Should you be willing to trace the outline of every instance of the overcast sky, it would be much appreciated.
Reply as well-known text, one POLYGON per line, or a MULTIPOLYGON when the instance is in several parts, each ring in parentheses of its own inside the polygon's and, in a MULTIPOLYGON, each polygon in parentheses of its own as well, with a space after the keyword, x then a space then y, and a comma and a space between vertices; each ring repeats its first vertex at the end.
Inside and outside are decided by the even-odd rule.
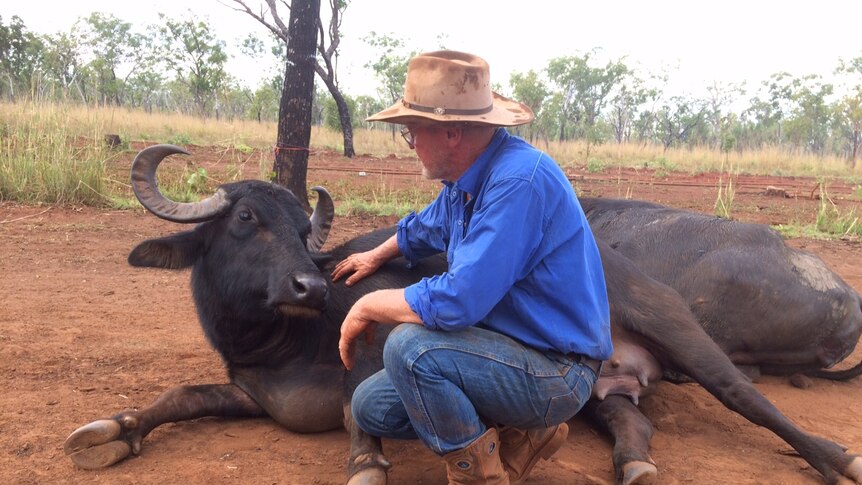
MULTIPOLYGON (((343 35, 339 71, 341 87, 350 95, 374 94, 375 84, 371 71, 363 67, 376 54, 361 40, 372 31, 403 39, 411 50, 436 50, 441 36, 447 48, 471 52, 485 58, 491 66, 492 81, 508 88, 509 73, 543 69, 550 58, 580 54, 599 47, 604 60, 625 57, 626 64, 650 72, 668 71, 673 89, 681 94, 699 95, 711 83, 746 83, 751 91, 775 72, 786 71, 795 76, 810 74, 831 75, 840 58, 847 59, 862 56, 862 0, 820 0, 815 2, 750 0, 694 1, 625 0, 584 2, 573 0, 486 1, 482 0, 435 0, 424 2, 397 0, 352 0, 343 18, 343 35)), ((259 63, 244 59, 235 46, 250 33, 264 34, 263 27, 247 15, 230 9, 231 0, 21 0, 3 2, 0 13, 6 25, 12 15, 19 15, 30 30, 45 34, 68 30, 76 19, 95 11, 110 13, 141 29, 158 21, 157 12, 184 19, 191 13, 208 20, 233 54, 228 70, 248 84, 256 84, 262 73, 259 63)))

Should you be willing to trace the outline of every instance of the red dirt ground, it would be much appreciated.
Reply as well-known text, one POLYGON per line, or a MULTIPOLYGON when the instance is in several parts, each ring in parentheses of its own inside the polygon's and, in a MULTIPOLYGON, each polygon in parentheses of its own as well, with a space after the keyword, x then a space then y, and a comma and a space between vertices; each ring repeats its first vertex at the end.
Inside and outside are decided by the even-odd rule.
MULTIPOLYGON (((4 391, 0 397, 0 463, 5 483, 227 483, 336 484, 344 482, 349 439, 343 430, 307 436, 290 433, 266 419, 205 419, 161 426, 146 439, 141 454, 102 471, 80 471, 62 452, 63 439, 77 427, 125 408, 145 406, 174 385, 225 382, 222 365, 201 334, 190 297, 188 272, 136 269, 127 266, 126 255, 139 240, 175 232, 179 227, 143 212, 30 206, 2 203, 0 211, 0 363, 4 391)), ((780 439, 731 412, 697 385, 662 383, 657 394, 642 402, 642 409, 657 427, 651 452, 660 470, 660 483, 820 484, 823 480, 780 439)), ((808 390, 791 387, 784 378, 768 377, 755 384, 786 416, 806 429, 848 446, 852 452, 862 453, 862 378, 840 384, 816 379, 808 390)), ((719 176, 674 174, 658 179, 653 172, 628 170, 598 174, 570 173, 580 195, 627 196, 711 213, 719 176)), ((741 220, 773 224, 813 221, 819 202, 808 197, 817 186, 813 179, 741 177, 735 181, 734 217, 741 220), (767 185, 786 189, 790 199, 764 195, 767 185)), ((614 479, 609 439, 576 417, 567 444, 548 462, 539 463, 528 484, 611 484, 614 479)), ((312 156, 308 181, 329 187, 338 204, 339 187, 359 185, 437 187, 420 178, 417 160, 363 156, 351 161, 323 151, 312 156)), ((393 466, 389 476, 394 484, 445 483, 443 462, 417 442, 383 442, 393 466)), ((862 291, 860 242, 793 239, 789 244, 815 252, 858 291, 862 291)), ((337 217, 332 238, 335 243, 379 226, 394 223, 394 218, 337 217)), ((213 171, 224 153, 204 147, 191 147, 191 164, 213 171)), ((829 194, 842 210, 861 204, 850 196, 853 188, 836 183, 829 185, 829 194)), ((857 350, 843 366, 862 360, 862 350, 857 350)), ((127 167, 132 155, 127 153, 120 162, 127 167)))

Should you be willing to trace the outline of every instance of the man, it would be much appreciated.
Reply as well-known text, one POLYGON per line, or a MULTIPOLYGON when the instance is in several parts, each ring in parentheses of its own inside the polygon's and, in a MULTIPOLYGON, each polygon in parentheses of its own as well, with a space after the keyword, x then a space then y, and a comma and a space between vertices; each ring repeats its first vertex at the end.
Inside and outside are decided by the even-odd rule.
POLYGON ((412 263, 429 255, 446 251, 449 271, 403 289, 375 291, 357 301, 343 322, 339 347, 344 366, 352 369, 355 340, 379 324, 397 325, 384 344, 384 369, 363 382, 353 394, 352 411, 357 424, 370 435, 402 439, 419 439, 446 460, 449 483, 506 483, 523 480, 540 458, 548 459, 567 440, 566 422, 588 401, 602 361, 612 354, 607 297, 598 249, 570 183, 552 158, 499 127, 529 123, 534 115, 528 107, 490 91, 488 63, 473 55, 449 50, 422 54, 410 60, 403 100, 367 120, 404 124, 402 135, 421 161, 424 175, 445 185, 437 199, 419 214, 412 213, 399 222, 397 234, 375 249, 349 257, 335 266, 331 277, 351 285, 400 255, 412 263))

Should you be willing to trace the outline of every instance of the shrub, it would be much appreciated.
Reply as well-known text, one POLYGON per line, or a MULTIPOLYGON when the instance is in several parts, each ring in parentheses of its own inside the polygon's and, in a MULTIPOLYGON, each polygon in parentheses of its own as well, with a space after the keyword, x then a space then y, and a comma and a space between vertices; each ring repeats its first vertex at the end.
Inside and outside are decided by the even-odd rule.
POLYGON ((590 173, 597 173, 602 172, 606 168, 606 164, 603 161, 596 158, 590 158, 587 164, 586 170, 590 173))
POLYGON ((182 133, 176 133, 169 137, 166 143, 176 145, 187 145, 191 144, 191 138, 188 134, 182 133))

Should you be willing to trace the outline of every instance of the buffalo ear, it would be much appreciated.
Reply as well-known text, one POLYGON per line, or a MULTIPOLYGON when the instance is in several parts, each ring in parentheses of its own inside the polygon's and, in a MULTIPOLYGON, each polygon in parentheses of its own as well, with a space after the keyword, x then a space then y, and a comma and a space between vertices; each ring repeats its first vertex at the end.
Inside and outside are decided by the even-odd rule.
POLYGON ((308 253, 312 261, 318 268, 322 270, 329 262, 333 261, 333 257, 327 254, 315 253, 308 253))
POLYGON ((167 269, 182 269, 193 265, 202 251, 203 245, 203 239, 197 231, 188 231, 161 238, 146 240, 134 248, 128 257, 129 264, 138 267, 155 267, 167 269))

